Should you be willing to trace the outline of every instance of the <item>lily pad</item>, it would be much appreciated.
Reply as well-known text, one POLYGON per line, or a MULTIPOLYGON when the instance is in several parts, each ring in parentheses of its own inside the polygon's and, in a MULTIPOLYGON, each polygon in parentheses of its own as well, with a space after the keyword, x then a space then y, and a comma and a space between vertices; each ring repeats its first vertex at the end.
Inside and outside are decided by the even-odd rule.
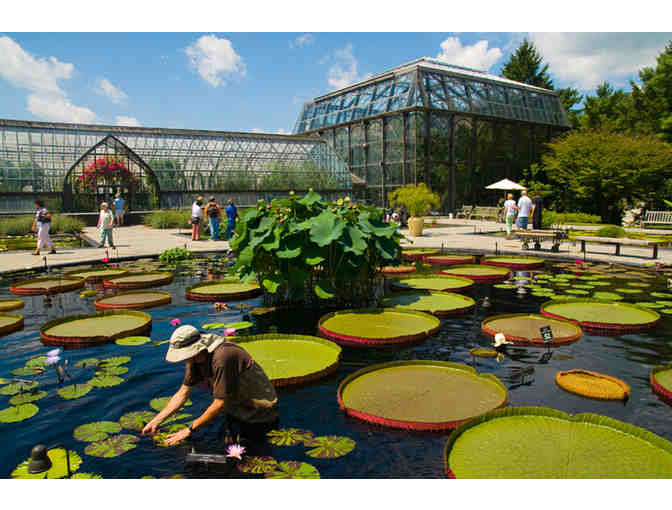
POLYGON ((72 475, 71 479, 100 479, 104 478, 101 475, 89 473, 77 473, 72 475))
POLYGON ((628 398, 630 393, 630 389, 629 385, 620 379, 603 374, 581 369, 574 369, 572 370, 558 372, 555 377, 556 383, 565 390, 583 396, 603 400, 623 400, 628 398))
POLYGON ((98 290, 90 289, 89 289, 81 292, 80 293, 80 297, 83 298, 90 296, 96 295, 100 292, 98 290))
POLYGON ((35 415, 40 410, 35 404, 27 403, 16 406, 11 406, 0 411, 0 423, 13 423, 23 421, 28 419, 35 415))
POLYGON ((13 406, 18 406, 20 405, 37 401, 47 396, 48 393, 45 391, 30 391, 28 392, 20 393, 14 396, 9 400, 9 404, 13 406))
POLYGON ((26 362, 25 367, 32 368, 46 368, 46 362, 47 356, 43 355, 39 356, 37 356, 32 358, 26 362))
POLYGON ((305 446, 309 447, 313 447, 313 449, 307 451, 306 455, 317 458, 335 458, 343 456, 349 453, 355 448, 356 442, 349 437, 329 435, 325 436, 315 437, 311 440, 304 441, 305 446))
POLYGON ((547 316, 569 320, 589 329, 607 329, 611 331, 632 331, 650 328, 656 325, 660 318, 659 314, 653 310, 643 308, 629 304, 620 302, 585 299, 569 299, 560 301, 556 300, 545 303, 541 308, 541 313, 547 316))
POLYGON ((627 286, 643 288, 647 288, 651 286, 651 284, 643 282, 627 282, 626 284, 627 286))
MULTIPOLYGON (((47 455, 52 463, 52 467, 45 473, 40 473, 32 474, 28 473, 28 466, 31 460, 30 457, 18 465, 11 474, 11 478, 20 479, 55 479, 67 476, 67 470, 66 451, 62 448, 53 448, 48 450, 47 455)), ((68 450, 67 455, 69 459, 71 474, 78 470, 82 463, 81 457, 74 450, 68 450)))
POLYGON ((103 359, 99 361, 99 366, 102 368, 112 366, 117 366, 122 365, 131 361, 131 358, 128 356, 117 356, 103 359))
POLYGON ((594 292, 592 297, 596 299, 607 300, 619 301, 623 299, 623 297, 619 294, 612 292, 594 292))
POLYGON ((88 442, 99 441, 108 438, 110 435, 119 433, 121 430, 121 426, 118 422, 104 421, 103 421, 80 425, 76 428, 73 433, 74 438, 80 441, 88 442))
POLYGON ((130 336, 132 337, 127 337, 115 340, 115 344, 126 346, 135 346, 142 345, 151 341, 150 337, 142 336, 130 336))
POLYGON ((437 316, 455 315, 469 312, 475 308, 475 301, 470 297, 455 293, 432 291, 418 291, 414 292, 403 292, 395 293, 381 301, 381 306, 397 309, 410 310, 431 313, 437 316))
POLYGON ((138 411, 136 412, 130 412, 125 414, 120 417, 119 423, 123 428, 137 431, 141 431, 147 423, 148 423, 153 419, 156 414, 149 411, 138 411))
MULTIPOLYGON (((159 397, 152 399, 149 403, 149 407, 157 411, 161 411, 167 404, 171 397, 159 397)), ((183 407, 192 405, 192 400, 188 399, 183 406, 183 407)))
POLYGON ((116 457, 126 452, 136 448, 136 443, 141 439, 136 436, 125 434, 119 434, 102 440, 89 443, 85 449, 85 453, 91 456, 107 458, 116 457))
POLYGON ((258 474, 269 473, 275 470, 279 463, 272 457, 268 456, 247 456, 236 466, 240 471, 245 473, 258 474))
POLYGON ((88 381, 88 384, 94 387, 102 388, 103 387, 110 387, 118 385, 124 382, 124 379, 113 375, 105 374, 107 375, 100 375, 96 376, 88 381))
POLYGON ((215 323, 210 323, 204 324, 200 327, 203 329, 214 329, 223 328, 225 325, 225 323, 219 322, 215 323))
POLYGON ((223 327, 226 328, 232 328, 238 330, 246 329, 252 327, 253 327, 254 324, 248 321, 241 321, 237 322, 234 322, 225 324, 223 327))
POLYGON ((665 306, 666 305, 654 302, 636 302, 635 305, 653 309, 664 308, 665 306))
POLYGON ((672 293, 658 292, 652 292, 650 295, 653 297, 667 299, 672 299, 672 293))
POLYGON ((487 348, 473 348, 468 351, 473 355, 471 356, 486 358, 493 358, 497 357, 499 353, 496 350, 487 348))
POLYGON ((286 479, 313 479, 320 478, 319 473, 315 467, 309 464, 296 461, 289 461, 285 462, 280 462, 273 471, 265 474, 265 478, 286 479))
POLYGON ((629 294, 636 294, 644 292, 640 289, 636 288, 616 288, 614 290, 620 293, 629 294))
POLYGON ((97 367, 100 362, 101 361, 97 358, 86 358, 75 363, 75 366, 80 368, 97 367))
POLYGON ((312 432, 308 430, 293 428, 289 428, 285 429, 273 430, 267 433, 268 441, 272 444, 280 446, 293 446, 303 442, 308 441, 314 438, 314 436, 312 432))
POLYGON ((93 387, 89 384, 83 383, 85 384, 75 384, 67 386, 60 388, 57 392, 62 398, 67 399, 75 399, 80 398, 84 396, 90 392, 93 387))
POLYGON ((170 447, 177 446, 185 442, 183 440, 175 444, 169 445, 164 442, 168 436, 188 427, 184 424, 174 424, 163 429, 155 434, 152 439, 157 446, 164 447, 170 447))
POLYGON ((24 392, 28 392, 38 387, 38 383, 34 381, 29 383, 20 382, 14 383, 9 384, 0 388, 0 395, 15 395, 24 392))
POLYGON ((25 367, 18 368, 11 371, 12 374, 18 377, 34 376, 43 373, 46 369, 39 367, 29 367, 23 366, 25 367))
POLYGON ((94 371, 94 376, 116 375, 117 376, 122 375, 128 372, 130 370, 124 366, 110 366, 100 370, 94 371))

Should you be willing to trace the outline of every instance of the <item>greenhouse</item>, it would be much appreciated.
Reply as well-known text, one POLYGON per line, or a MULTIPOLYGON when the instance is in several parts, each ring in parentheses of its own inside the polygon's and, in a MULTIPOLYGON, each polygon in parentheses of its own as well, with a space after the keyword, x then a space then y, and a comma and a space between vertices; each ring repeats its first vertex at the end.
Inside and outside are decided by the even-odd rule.
POLYGON ((189 205, 196 194, 222 194, 242 205, 254 204, 258 198, 270 198, 289 189, 305 190, 311 187, 341 195, 352 188, 351 177, 344 162, 325 141, 315 136, 302 136, 191 130, 0 120, 0 212, 26 212, 34 209, 33 200, 38 196, 46 200, 48 208, 57 211, 95 211, 100 201, 109 200, 119 191, 127 197, 130 209, 136 211, 189 205))
POLYGON ((497 198, 484 187, 503 178, 519 179, 523 170, 539 160, 545 143, 570 127, 562 102, 556 92, 425 57, 373 76, 362 82, 317 98, 304 105, 294 129, 295 134, 316 134, 325 139, 347 163, 352 174, 366 182, 366 199, 380 205, 387 204, 387 192, 407 183, 426 182, 441 198, 441 210, 445 213, 467 204, 490 203, 497 198))

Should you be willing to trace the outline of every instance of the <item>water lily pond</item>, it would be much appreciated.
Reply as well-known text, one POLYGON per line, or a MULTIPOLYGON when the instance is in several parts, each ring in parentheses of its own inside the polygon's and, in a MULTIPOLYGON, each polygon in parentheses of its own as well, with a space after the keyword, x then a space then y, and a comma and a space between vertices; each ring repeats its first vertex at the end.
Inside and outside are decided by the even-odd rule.
MULTIPOLYGON (((173 282, 150 289, 172 294, 171 303, 141 310, 152 317, 151 333, 135 335, 122 341, 60 351, 58 364, 44 365, 55 346, 45 346, 40 339, 40 328, 47 322, 73 315, 95 313, 94 300, 117 291, 89 281, 83 288, 51 296, 22 296, 25 307, 5 313, 24 315, 24 328, 0 337, 0 433, 4 437, 0 478, 27 471, 25 463, 34 444, 61 445, 72 452, 73 468, 80 477, 125 478, 215 478, 310 477, 333 478, 445 478, 444 451, 451 431, 413 431, 371 423, 346 415, 336 400, 340 383, 354 373, 373 364, 415 360, 430 360, 463 364, 499 379, 508 393, 506 407, 543 406, 567 413, 594 413, 640 427, 672 442, 672 408, 653 393, 649 379, 652 368, 672 361, 672 290, 667 289, 667 275, 646 270, 594 264, 550 263, 533 271, 514 271, 505 283, 478 283, 460 292, 474 300, 477 306, 461 307, 459 315, 436 313, 441 322, 438 333, 420 342, 382 348, 343 345, 339 366, 322 378, 294 386, 278 387, 281 421, 266 443, 247 449, 241 461, 218 465, 184 464, 187 452, 227 454, 218 421, 193 435, 188 442, 172 447, 163 446, 162 437, 140 436, 139 430, 183 381, 184 365, 165 362, 166 342, 178 322, 221 334, 225 327, 237 326, 237 335, 276 333, 316 336, 322 313, 293 309, 260 314, 253 311, 264 306, 262 297, 227 301, 225 306, 187 299, 185 290, 205 280, 223 277, 229 261, 212 255, 176 267, 149 260, 122 263, 123 268, 135 272, 172 271, 173 282), (595 297, 615 303, 632 303, 661 314, 655 327, 635 332, 584 332, 578 341, 549 348, 532 345, 508 345, 502 353, 492 353, 493 339, 480 329, 485 318, 500 314, 536 314, 547 300, 595 297), (556 373, 579 369, 615 377, 627 383, 630 391, 628 400, 597 400, 566 391, 555 383, 556 373)), ((172 433, 201 414, 212 401, 207 391, 196 387, 188 403, 161 431, 172 433)), ((8 290, 11 284, 41 275, 27 274, 0 280, 0 299, 18 298, 8 290)), ((418 261, 416 274, 431 275, 447 267, 426 265, 418 261)), ((62 451, 53 450, 54 458, 62 459, 62 451)), ((409 278, 404 273, 387 279, 409 278)))

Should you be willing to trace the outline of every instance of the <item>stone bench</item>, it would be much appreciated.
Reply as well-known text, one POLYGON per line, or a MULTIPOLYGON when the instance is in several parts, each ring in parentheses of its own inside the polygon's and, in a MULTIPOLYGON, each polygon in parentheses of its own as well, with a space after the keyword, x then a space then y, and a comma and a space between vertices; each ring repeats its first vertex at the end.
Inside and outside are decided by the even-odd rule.
POLYGON ((575 241, 581 241, 581 250, 585 255, 586 249, 586 243, 612 245, 616 245, 615 255, 621 255, 620 250, 621 246, 646 247, 651 247, 653 250, 652 258, 654 259, 658 258, 658 246, 666 243, 663 241, 654 241, 640 240, 625 238, 616 238, 585 236, 578 236, 573 239, 575 241))

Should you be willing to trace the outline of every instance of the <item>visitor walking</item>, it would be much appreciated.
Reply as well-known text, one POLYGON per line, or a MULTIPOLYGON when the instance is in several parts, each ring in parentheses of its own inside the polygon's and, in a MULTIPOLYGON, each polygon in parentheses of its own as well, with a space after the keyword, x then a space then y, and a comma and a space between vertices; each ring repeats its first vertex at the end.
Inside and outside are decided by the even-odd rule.
POLYGON ((31 230, 37 232, 37 244, 36 249, 33 255, 40 255, 40 250, 42 246, 46 245, 51 247, 50 253, 55 255, 56 251, 54 245, 49 235, 51 219, 51 215, 44 205, 44 201, 38 199, 34 201, 36 208, 36 215, 31 230))
POLYGON ((527 190, 522 190, 520 198, 517 205, 518 211, 517 226, 522 229, 526 231, 528 225, 529 219, 529 215, 533 204, 531 199, 527 195, 527 190))
POLYGON ((98 248, 104 247, 106 237, 110 247, 115 248, 112 235, 112 232, 114 224, 114 217, 106 202, 102 202, 97 226, 100 230, 101 234, 100 242, 98 248))
POLYGON ((117 225, 122 227, 125 211, 125 200, 121 197, 121 193, 117 193, 113 202, 115 220, 117 225))
POLYGON ((513 199, 513 194, 509 193, 506 200, 503 205, 506 224, 507 239, 511 239, 511 234, 514 221, 518 207, 513 199))
POLYGON ((191 223, 192 225, 192 235, 191 240, 196 241, 200 240, 200 231, 201 223, 203 216, 203 212, 201 208, 203 201, 203 197, 199 196, 192 205, 191 223))
POLYGON ((276 392, 266 373, 244 349, 222 336, 202 333, 192 325, 182 325, 173 332, 165 359, 173 363, 185 361, 185 376, 181 386, 164 407, 142 430, 142 434, 155 434, 161 424, 170 416, 180 409, 187 400, 195 386, 206 383, 214 399, 207 409, 186 428, 167 436, 165 444, 169 445, 176 444, 191 436, 192 432, 202 428, 222 413, 226 413, 226 420, 231 438, 236 433, 245 439, 264 442, 266 433, 273 429, 278 421, 278 400, 276 392))
POLYGON ((537 230, 542 228, 543 199, 540 192, 536 191, 534 195, 533 205, 532 209, 533 229, 537 230))
POLYGON ((225 234, 225 240, 229 240, 231 238, 236 227, 237 209, 230 198, 227 202, 226 212, 227 216, 227 228, 225 234))
POLYGON ((208 203, 204 209, 204 215, 208 218, 209 222, 210 230, 210 237, 211 241, 215 241, 219 240, 220 224, 221 218, 223 214, 220 206, 218 205, 214 196, 211 196, 208 203))

